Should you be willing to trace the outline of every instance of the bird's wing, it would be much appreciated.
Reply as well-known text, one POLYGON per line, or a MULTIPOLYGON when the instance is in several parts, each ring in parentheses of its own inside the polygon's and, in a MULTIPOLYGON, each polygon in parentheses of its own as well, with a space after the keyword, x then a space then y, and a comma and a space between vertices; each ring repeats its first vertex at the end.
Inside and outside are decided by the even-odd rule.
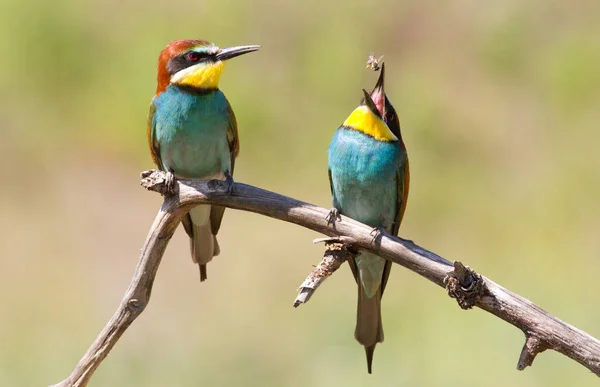
MULTIPOLYGON (((231 154, 232 160, 232 168, 233 170, 234 159, 238 156, 239 150, 239 139, 238 134, 237 121, 234 113, 230 105, 228 103, 227 109, 229 120, 229 124, 227 130, 227 137, 231 154)), ((232 171, 229 172, 232 173, 232 171)))
POLYGON ((333 199, 334 195, 333 183, 332 180, 331 169, 328 169, 328 176, 330 185, 330 189, 332 197, 333 199))
POLYGON ((147 135, 148 143, 150 150, 152 158, 157 167, 162 170, 163 168, 162 162, 160 156, 160 147, 158 143, 155 138, 156 123, 154 117, 156 112, 156 108, 155 101, 156 97, 154 97, 150 104, 149 113, 147 121, 147 135))
MULTIPOLYGON (((235 159, 239 153, 239 141, 237 123, 235 115, 229 103, 227 109, 228 117, 227 136, 230 152, 230 169, 229 173, 233 176, 235 161, 235 159)), ((210 217, 212 232, 215 236, 219 230, 225 209, 225 207, 212 205, 211 209, 210 217)))
MULTIPOLYGON (((399 162, 397 173, 397 192, 396 211, 396 215, 392 229, 393 235, 397 235, 401 223, 403 218, 406 207, 409 189, 410 175, 408 158, 407 156, 399 162)), ((392 265, 392 261, 386 260, 384 267, 381 289, 382 295, 387 283, 392 265)))

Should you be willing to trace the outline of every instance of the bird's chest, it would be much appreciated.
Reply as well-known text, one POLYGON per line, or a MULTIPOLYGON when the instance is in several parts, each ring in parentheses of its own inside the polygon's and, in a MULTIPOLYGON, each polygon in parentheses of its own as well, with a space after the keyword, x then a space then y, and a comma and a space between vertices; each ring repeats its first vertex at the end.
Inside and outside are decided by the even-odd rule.
POLYGON ((161 160, 165 169, 174 171, 177 176, 189 178, 208 178, 217 177, 230 170, 230 151, 227 136, 228 127, 230 123, 226 100, 218 96, 167 94, 161 100, 157 101, 157 110, 155 116, 155 138, 159 145, 161 160))
POLYGON ((336 132, 329 148, 329 166, 331 173, 334 206, 344 214, 372 226, 382 226, 389 228, 395 219, 397 202, 397 174, 400 151, 398 142, 382 142, 358 132, 341 129, 336 132))

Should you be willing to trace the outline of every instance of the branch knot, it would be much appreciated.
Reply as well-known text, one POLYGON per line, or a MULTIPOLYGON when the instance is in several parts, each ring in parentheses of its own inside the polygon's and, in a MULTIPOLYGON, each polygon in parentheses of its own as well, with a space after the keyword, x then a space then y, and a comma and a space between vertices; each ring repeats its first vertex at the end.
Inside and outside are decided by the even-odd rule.
POLYGON ((449 296, 456 299, 460 307, 465 310, 470 309, 477 303, 485 291, 485 284, 480 275, 467 266, 464 266, 460 261, 454 261, 454 270, 445 277, 443 282, 449 296))
POLYGON ((131 298, 127 303, 127 307, 132 311, 139 314, 140 313, 145 309, 146 303, 146 302, 136 298, 131 298))

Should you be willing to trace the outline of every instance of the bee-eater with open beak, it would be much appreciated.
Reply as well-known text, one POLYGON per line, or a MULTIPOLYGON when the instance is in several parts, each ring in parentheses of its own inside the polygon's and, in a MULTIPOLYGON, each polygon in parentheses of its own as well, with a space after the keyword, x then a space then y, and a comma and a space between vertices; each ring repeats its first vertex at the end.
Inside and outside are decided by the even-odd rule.
MULTIPOLYGON (((171 177, 191 179, 218 179, 227 180, 232 188, 234 163, 240 149, 235 115, 226 97, 219 89, 219 80, 227 60, 260 49, 256 45, 232 47, 222 49, 209 42, 201 40, 177 40, 166 46, 159 56, 156 94, 151 102, 147 128, 148 140, 152 157, 157 166, 171 177)), ((200 205, 191 209, 181 222, 190 238, 190 248, 193 261, 199 265, 201 282, 207 278, 206 264, 220 252, 216 236, 219 230, 225 208, 213 205, 200 205)))
MULTIPOLYGON (((364 100, 350 115, 334 135, 328 150, 329 175, 334 207, 330 215, 334 220, 338 212, 373 227, 375 232, 381 229, 396 235, 403 217, 407 200, 409 184, 409 167, 407 153, 401 137, 399 121, 396 113, 384 91, 384 66, 382 66, 381 73, 376 85, 371 93, 364 91, 364 100)), ((388 279, 392 263, 369 252, 363 251, 349 263, 358 286, 358 306, 355 339, 365 347, 367 360, 368 372, 372 372, 372 362, 375 346, 384 339, 381 316, 381 298, 388 279)))

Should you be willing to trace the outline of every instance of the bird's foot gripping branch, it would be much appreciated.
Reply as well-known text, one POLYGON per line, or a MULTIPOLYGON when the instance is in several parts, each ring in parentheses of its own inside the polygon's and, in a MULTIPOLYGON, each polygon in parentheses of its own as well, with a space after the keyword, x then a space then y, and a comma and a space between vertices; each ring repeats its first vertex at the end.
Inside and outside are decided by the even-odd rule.
MULTIPOLYGON (((447 289, 451 297, 456 298, 463 309, 476 306, 517 327, 525 333, 526 341, 520 355, 517 368, 521 370, 530 365, 537 354, 548 349, 557 351, 581 364, 597 375, 600 375, 600 341, 580 330, 551 315, 530 301, 502 287, 458 262, 452 263, 436 254, 409 241, 383 233, 378 244, 371 244, 371 227, 342 216, 333 229, 327 221, 328 210, 289 197, 236 182, 235 195, 228 195, 228 183, 224 181, 177 180, 178 195, 166 196, 147 237, 131 282, 117 310, 68 378, 55 386, 86 386, 94 372, 132 322, 143 312, 149 301, 154 280, 162 257, 169 241, 182 219, 193 206, 200 204, 214 204, 235 209, 248 211, 295 224, 329 236, 329 246, 338 246, 339 256, 330 258, 334 263, 326 264, 324 269, 332 268, 331 272, 320 276, 326 278, 358 249, 370 251, 394 263, 398 264, 447 289)), ((149 171, 142 174, 142 187, 163 194, 166 190, 166 173, 159 171, 149 171)), ((317 289, 309 286, 304 289, 317 289)))

